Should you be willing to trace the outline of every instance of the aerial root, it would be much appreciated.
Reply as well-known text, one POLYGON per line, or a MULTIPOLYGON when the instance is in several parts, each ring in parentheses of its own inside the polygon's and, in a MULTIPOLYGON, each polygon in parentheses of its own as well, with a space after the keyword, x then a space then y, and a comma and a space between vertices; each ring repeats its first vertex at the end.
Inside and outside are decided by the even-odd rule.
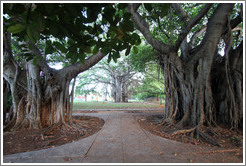
POLYGON ((208 135, 203 132, 201 132, 198 128, 198 126, 196 126, 190 129, 180 130, 179 130, 172 133, 171 136, 175 136, 181 134, 190 134, 190 137, 191 135, 193 139, 196 136, 198 138, 199 138, 200 135, 204 140, 210 144, 214 145, 215 146, 221 147, 221 145, 217 142, 214 140, 208 135), (196 134, 195 136, 195 132, 196 134))

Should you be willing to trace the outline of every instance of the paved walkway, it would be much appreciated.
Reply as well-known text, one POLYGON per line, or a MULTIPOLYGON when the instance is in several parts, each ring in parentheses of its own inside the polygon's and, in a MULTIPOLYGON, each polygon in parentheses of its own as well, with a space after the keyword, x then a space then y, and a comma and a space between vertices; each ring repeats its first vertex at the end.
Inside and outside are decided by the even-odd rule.
POLYGON ((165 139, 154 135, 142 129, 138 124, 137 119, 142 116, 150 114, 160 114, 160 111, 141 111, 137 112, 121 111, 100 111, 97 113, 75 113, 78 115, 84 115, 96 116, 105 119, 105 124, 101 130, 95 134, 91 136, 75 142, 52 148, 42 150, 3 156, 3 162, 6 163, 78 163, 184 163, 197 162, 201 163, 220 162, 228 163, 233 162, 243 162, 238 158, 228 158, 225 153, 209 153, 212 151, 220 149, 218 148, 213 148, 198 146, 194 146, 165 139))

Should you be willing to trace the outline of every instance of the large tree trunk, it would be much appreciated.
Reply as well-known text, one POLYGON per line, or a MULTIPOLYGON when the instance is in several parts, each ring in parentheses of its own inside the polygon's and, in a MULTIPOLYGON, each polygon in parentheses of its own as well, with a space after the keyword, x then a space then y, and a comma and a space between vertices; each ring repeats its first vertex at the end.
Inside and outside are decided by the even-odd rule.
POLYGON ((242 76, 242 52, 242 43, 236 50, 232 50, 231 44, 232 40, 231 38, 230 15, 234 4, 219 4, 213 15, 208 22, 205 35, 200 45, 190 51, 190 47, 183 47, 188 44, 185 40, 185 33, 188 33, 194 22, 200 19, 209 8, 210 5, 205 6, 203 10, 191 21, 187 27, 180 35, 174 47, 165 44, 152 37, 148 28, 148 24, 141 17, 136 11, 139 5, 129 5, 129 10, 132 14, 132 18, 138 29, 142 32, 146 39, 154 48, 160 52, 160 64, 163 69, 165 81, 165 91, 166 97, 165 108, 165 112, 163 124, 174 127, 179 130, 173 133, 174 135, 184 133, 189 133, 194 136, 201 136, 212 144, 219 145, 202 132, 202 127, 207 126, 214 126, 221 122, 235 129, 242 126, 243 122, 242 99, 243 101, 242 76), (218 53, 218 44, 222 36, 226 44, 226 49, 224 57, 216 57, 218 53), (180 45, 183 52, 179 58, 177 53, 180 45))
POLYGON ((42 107, 41 120, 44 128, 45 127, 53 125, 59 125, 69 123, 71 123, 71 113, 70 113, 72 108, 69 106, 71 105, 70 101, 69 86, 71 79, 67 79, 68 77, 62 73, 57 71, 53 71, 47 79, 46 77, 47 80, 44 86, 44 98, 43 96, 44 102, 44 106, 42 107))
POLYGON ((122 102, 128 102, 128 98, 129 94, 128 95, 129 91, 127 88, 127 84, 125 81, 122 86, 122 102))
POLYGON ((212 72, 212 90, 213 92, 216 110, 217 110, 216 115, 218 123, 220 123, 235 129, 239 128, 243 129, 243 42, 234 50, 230 50, 228 58, 224 57, 217 57, 214 63, 214 66, 212 72), (229 66, 225 65, 229 62, 229 66))
MULTIPOLYGON (((203 43, 195 53, 191 54, 189 59, 186 61, 181 61, 181 59, 177 59, 175 53, 163 56, 163 68, 165 79, 165 86, 167 98, 166 109, 166 119, 173 124, 177 124, 181 127, 191 127, 203 125, 216 125, 218 120, 225 121, 224 116, 217 117, 218 114, 216 110, 217 102, 215 102, 214 97, 220 96, 222 93, 216 94, 215 92, 216 88, 223 87, 223 90, 229 89, 229 91, 236 92, 230 88, 226 77, 228 73, 225 72, 225 65, 219 65, 214 62, 217 51, 217 45, 226 25, 227 21, 232 5, 228 5, 223 7, 220 5, 211 19, 208 24, 208 28, 203 43), (217 72, 212 72, 213 70, 218 71, 224 71, 224 75, 220 73, 224 77, 224 81, 213 85, 212 89, 212 82, 216 79, 215 74, 217 72), (226 19, 217 19, 220 17, 226 19), (209 37, 213 35, 213 38, 209 37)), ((236 96, 235 92, 231 97, 228 96, 224 98, 225 102, 231 101, 231 104, 234 104, 234 109, 231 107, 224 107, 223 113, 230 112, 230 118, 234 120, 229 124, 236 129, 241 118, 237 108, 240 107, 232 99, 236 96)), ((241 83, 239 80, 239 86, 235 86, 241 97, 242 89, 241 83)), ((241 104, 241 99, 238 98, 239 104, 241 104)), ((230 93, 226 90, 225 93, 230 93)), ((240 71, 243 69, 237 69, 240 71)))
POLYGON ((201 136, 212 144, 219 146, 221 146, 202 132, 202 126, 217 126, 217 124, 223 124, 231 128, 236 129, 243 127, 243 104, 242 106, 243 92, 242 77, 243 73, 242 56, 243 53, 242 44, 235 50, 232 49, 229 39, 225 41, 226 47, 225 56, 218 55, 217 45, 222 35, 231 36, 230 27, 230 23, 227 19, 233 5, 220 5, 209 22, 206 34, 202 44, 194 53, 190 54, 187 60, 179 59, 175 53, 171 53, 167 55, 162 56, 163 61, 162 62, 165 80, 166 100, 165 119, 163 124, 172 125, 181 129, 186 129, 174 132, 173 135, 184 133, 196 134, 197 137, 201 136), (224 27, 227 27, 227 32, 224 31, 224 27))
POLYGON ((9 86, 8 82, 4 79, 3 80, 3 125, 4 125, 9 122, 10 116, 11 116, 10 113, 11 115, 10 108, 11 106, 8 105, 8 103, 10 92, 9 86))
POLYGON ((122 77, 117 75, 115 77, 116 81, 115 79, 115 84, 116 82, 115 87, 115 102, 122 102, 122 77))
MULTIPOLYGON (((55 70, 49 67, 45 61, 45 59, 39 60, 35 66, 32 60, 24 64, 17 64, 14 59, 11 49, 11 38, 9 33, 4 33, 4 40, 4 77, 10 86, 13 104, 13 115, 11 121, 5 126, 4 130, 14 130, 36 128, 42 128, 47 127, 51 128, 64 125, 70 128, 72 127, 68 124, 72 124, 72 100, 73 94, 69 94, 69 87, 71 80, 77 76, 80 73, 90 68, 102 59, 105 56, 100 52, 92 56, 85 60, 85 64, 83 65, 79 62, 59 70, 55 70), (22 68, 18 66, 22 65, 22 68)), ((43 56, 35 45, 33 45, 33 53, 38 56, 43 56)))
POLYGON ((112 77, 116 80, 112 81, 116 84, 112 85, 112 95, 116 103, 117 102, 128 102, 128 93, 127 84, 129 81, 129 79, 126 80, 126 76, 128 79, 128 75, 122 74, 124 75, 115 75, 115 77, 112 77))

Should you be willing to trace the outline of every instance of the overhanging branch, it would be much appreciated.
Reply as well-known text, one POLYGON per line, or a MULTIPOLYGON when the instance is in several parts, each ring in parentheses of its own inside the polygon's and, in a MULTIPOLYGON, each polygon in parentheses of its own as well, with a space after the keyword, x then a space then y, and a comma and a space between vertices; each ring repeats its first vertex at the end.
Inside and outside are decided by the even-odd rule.
POLYGON ((174 47, 176 51, 178 50, 182 42, 190 31, 194 25, 196 25, 201 19, 209 10, 211 8, 212 4, 206 4, 202 10, 191 20, 185 30, 183 30, 179 36, 177 41, 176 42, 175 47, 174 47))
POLYGON ((185 24, 185 25, 189 25, 188 24, 190 20, 191 19, 189 15, 185 12, 180 3, 173 3, 172 6, 175 10, 175 12, 185 24))
POLYGON ((171 46, 168 45, 154 38, 151 34, 149 29, 149 25, 146 21, 142 19, 140 15, 137 11, 137 8, 141 5, 137 4, 129 4, 128 6, 128 10, 132 15, 132 17, 131 17, 137 28, 141 32, 148 42, 148 43, 152 45, 155 49, 164 54, 169 54, 167 53, 171 52, 171 46))
POLYGON ((93 66, 97 63, 104 57, 105 57, 105 55, 99 51, 97 54, 91 56, 87 59, 86 59, 84 64, 83 64, 80 62, 78 62, 72 65, 66 67, 58 71, 63 75, 68 74, 67 76, 71 78, 74 78, 76 76, 80 73, 86 70, 87 70, 93 66))

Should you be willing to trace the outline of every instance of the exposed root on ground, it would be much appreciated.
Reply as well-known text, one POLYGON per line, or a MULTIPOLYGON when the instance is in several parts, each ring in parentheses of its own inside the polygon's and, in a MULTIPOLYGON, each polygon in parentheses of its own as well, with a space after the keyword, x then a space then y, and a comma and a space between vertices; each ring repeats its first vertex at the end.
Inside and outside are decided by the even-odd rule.
POLYGON ((221 147, 221 146, 218 142, 214 141, 211 137, 203 132, 200 132, 198 129, 197 131, 201 137, 207 141, 209 143, 215 146, 221 147))
MULTIPOLYGON (((192 138, 196 138, 199 142, 200 141, 199 137, 201 136, 203 139, 205 141, 212 145, 216 146, 221 147, 221 145, 210 137, 210 136, 202 131, 200 126, 199 125, 194 127, 193 128, 180 130, 176 131, 171 134, 171 136, 182 135, 188 135, 192 138)), ((211 130, 209 131, 213 133, 211 130)))
POLYGON ((220 147, 222 146, 219 143, 212 139, 213 138, 209 135, 216 135, 216 132, 214 132, 210 129, 205 129, 207 133, 203 132, 203 130, 204 126, 198 125, 194 127, 186 129, 180 129, 183 127, 179 127, 181 126, 175 124, 173 120, 163 120, 165 121, 157 125, 160 125, 164 127, 163 130, 167 133, 172 137, 182 137, 182 139, 184 135, 188 136, 191 139, 196 142, 197 141, 204 141, 212 145, 220 147), (201 137, 202 139, 202 140, 200 139, 201 137))
POLYGON ((174 136, 180 134, 184 134, 188 133, 195 132, 195 131, 197 127, 193 127, 195 128, 181 130, 176 131, 171 134, 171 136, 174 136))
MULTIPOLYGON (((71 122, 71 124, 69 124, 65 122, 61 123, 58 123, 54 124, 43 130, 41 134, 40 135, 43 141, 45 136, 48 136, 57 130, 59 130, 64 133, 75 133, 75 132, 80 133, 78 134, 82 136, 86 134, 87 134, 87 133, 86 129, 81 126, 78 124, 74 122, 71 122)), ((68 137, 66 136, 68 135, 64 134, 64 137, 68 137)))

